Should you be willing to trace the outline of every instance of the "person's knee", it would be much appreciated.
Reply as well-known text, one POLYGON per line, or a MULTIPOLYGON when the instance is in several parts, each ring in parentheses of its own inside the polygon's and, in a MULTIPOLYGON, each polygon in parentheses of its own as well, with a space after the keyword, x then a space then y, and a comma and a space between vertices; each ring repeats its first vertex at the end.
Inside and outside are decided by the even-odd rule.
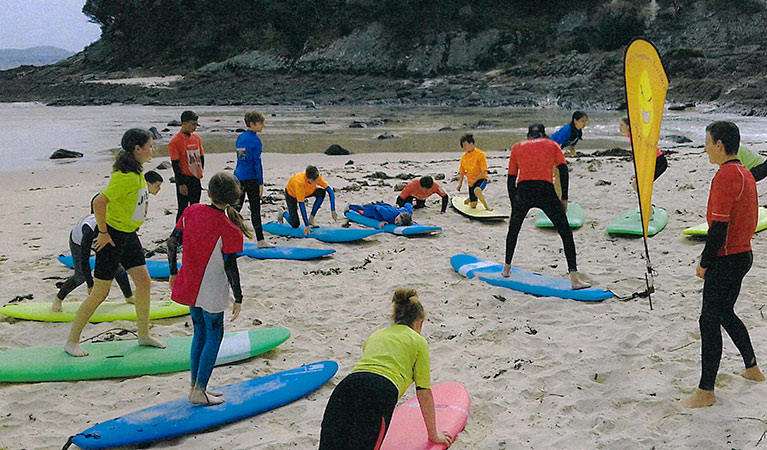
POLYGON ((297 216, 291 215, 289 220, 289 224, 290 224, 292 228, 298 228, 300 224, 300 221, 297 216))
POLYGON ((708 330, 719 329, 720 323, 721 321, 719 316, 714 314, 708 313, 702 313, 699 318, 699 324, 701 331, 708 330))

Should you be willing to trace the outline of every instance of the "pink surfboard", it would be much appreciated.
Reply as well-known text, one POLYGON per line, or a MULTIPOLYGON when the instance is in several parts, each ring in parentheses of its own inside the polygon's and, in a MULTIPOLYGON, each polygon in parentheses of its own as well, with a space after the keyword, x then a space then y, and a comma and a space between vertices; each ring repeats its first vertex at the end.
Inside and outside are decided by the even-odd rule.
MULTIPOLYGON (((436 444, 429 441, 427 432, 417 398, 415 396, 395 409, 393 414, 391 423, 380 450, 442 450, 447 447, 443 444, 436 444)), ((454 439, 461 430, 462 431, 467 421, 470 408, 470 398, 468 392, 460 383, 454 382, 439 383, 431 387, 435 402, 436 421, 437 429, 441 431, 447 431, 454 439)))

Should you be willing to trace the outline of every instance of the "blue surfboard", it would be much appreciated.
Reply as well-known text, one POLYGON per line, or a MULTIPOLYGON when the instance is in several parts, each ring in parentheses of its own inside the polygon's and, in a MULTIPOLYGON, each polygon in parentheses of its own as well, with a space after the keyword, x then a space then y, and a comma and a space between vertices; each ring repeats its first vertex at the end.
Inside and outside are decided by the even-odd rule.
MULTIPOLYGON (((433 226, 427 226, 414 223, 409 226, 399 226, 391 224, 387 224, 380 228, 382 230, 396 235, 409 236, 423 235, 436 233, 442 231, 441 227, 433 226)), ((344 214, 349 220, 372 228, 378 229, 380 221, 362 215, 354 211, 349 211, 344 214)))
MULTIPOLYGON (((329 227, 315 227, 307 237, 322 241, 335 243, 356 241, 383 232, 380 230, 329 227)), ((263 225, 263 230, 269 233, 281 236, 300 238, 304 238, 304 227, 302 226, 295 228, 286 223, 269 222, 263 225)))
POLYGON ((491 285, 503 287, 534 295, 543 296, 557 297, 582 301, 600 301, 614 297, 612 292, 592 287, 584 289, 575 290, 571 289, 571 284, 569 280, 549 276, 512 267, 508 278, 502 276, 503 265, 487 260, 464 254, 459 254, 451 257, 451 265, 455 271, 469 278, 477 278, 491 285))
POLYGON ((290 403, 303 397, 318 389, 334 376, 338 369, 338 363, 331 361, 323 361, 298 368, 217 388, 223 395, 225 402, 215 406, 191 405, 186 397, 155 406, 98 424, 72 437, 72 443, 83 449, 98 449, 136 445, 187 435, 248 418, 290 403))
POLYGON ((238 254, 257 259, 274 259, 297 260, 306 260, 320 258, 335 253, 335 249, 319 249, 281 246, 270 248, 258 248, 256 244, 250 243, 245 243, 243 252, 238 254))
MULTIPOLYGON (((170 267, 168 261, 152 260, 146 260, 147 269, 151 278, 160 279, 167 279, 170 275, 170 267)), ((74 267, 72 255, 62 255, 58 257, 59 261, 70 268, 74 267)), ((95 266, 95 257, 89 258, 91 269, 92 271, 95 266)), ((181 264, 179 262, 178 267, 180 268, 181 264)))

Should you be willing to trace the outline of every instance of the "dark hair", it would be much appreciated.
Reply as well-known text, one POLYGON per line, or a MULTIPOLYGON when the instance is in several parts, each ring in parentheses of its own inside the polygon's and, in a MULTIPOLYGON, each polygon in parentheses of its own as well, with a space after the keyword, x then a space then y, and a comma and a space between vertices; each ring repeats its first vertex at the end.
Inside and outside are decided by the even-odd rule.
POLYGON ((628 126, 630 126, 630 121, 628 117, 621 117, 620 120, 620 122, 626 124, 628 126))
POLYGON ((246 127, 249 127, 251 123, 261 123, 265 121, 265 117, 262 113, 255 111, 247 111, 244 116, 244 120, 246 127))
POLYGON ((534 123, 528 126, 528 130, 527 137, 533 139, 537 138, 546 137, 545 128, 544 124, 538 123, 534 123))
POLYGON ((462 147, 465 141, 469 143, 474 144, 475 142, 473 135, 474 134, 464 134, 460 139, 460 146, 462 147))
POLYGON ((143 167, 135 157, 134 153, 136 146, 143 147, 148 141, 152 139, 152 135, 148 130, 136 128, 128 129, 123 135, 121 142, 122 151, 119 152, 113 165, 113 171, 119 171, 125 173, 136 172, 134 173, 141 174, 143 167))
POLYGON ((249 238, 253 238, 253 234, 245 223, 243 218, 235 208, 239 205, 241 190, 240 182, 233 176, 224 172, 218 172, 210 179, 208 187, 208 192, 212 202, 214 203, 227 205, 226 210, 227 215, 232 222, 249 238))
POLYGON ((572 114, 572 122, 574 122, 577 120, 579 120, 584 117, 588 118, 588 116, 585 112, 578 110, 572 114))
POLYGON ((90 214, 93 214, 94 212, 93 203, 96 198, 100 195, 100 193, 96 193, 91 199, 89 203, 90 207, 90 214))
POLYGON ((198 116, 195 112, 190 110, 185 110, 187 111, 182 112, 180 119, 182 123, 192 121, 198 120, 198 116))
POLYGON ((145 172, 144 177, 146 182, 151 184, 152 183, 163 182, 164 180, 162 176, 157 172, 153 170, 152 170, 145 172))
POLYGON ((312 179, 316 179, 320 176, 319 171, 316 166, 310 165, 306 167, 305 172, 307 180, 312 179))
POLYGON ((402 212, 396 217, 400 217, 400 221, 399 226, 409 226, 413 223, 412 219, 412 215, 408 212, 402 212))
POLYGON ((420 178, 420 186, 426 189, 429 189, 433 187, 434 182, 431 176, 425 176, 420 178))
POLYGON ((740 144, 740 133, 737 125, 729 121, 714 121, 706 127, 706 131, 711 137, 714 143, 721 141, 724 146, 726 154, 732 155, 737 154, 740 144))
POLYGON ((418 298, 417 292, 411 288, 400 288, 395 291, 392 299, 393 307, 392 320, 397 324, 412 326, 415 321, 419 319, 425 318, 425 312, 418 298))

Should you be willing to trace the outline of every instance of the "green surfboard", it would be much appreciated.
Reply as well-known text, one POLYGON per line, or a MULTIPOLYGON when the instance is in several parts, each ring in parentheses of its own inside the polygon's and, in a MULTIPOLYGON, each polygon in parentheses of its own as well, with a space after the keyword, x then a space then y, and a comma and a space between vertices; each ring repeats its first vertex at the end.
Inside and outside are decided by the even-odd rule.
MULTIPOLYGON (((708 226, 707 222, 703 222, 697 226, 685 229, 682 233, 686 235, 695 236, 706 236, 708 231, 708 226)), ((767 229, 767 207, 759 207, 759 210, 757 226, 755 232, 759 232, 767 229)))
MULTIPOLYGON (((567 217, 570 228, 578 228, 582 226, 585 220, 585 213, 581 205, 575 202, 568 202, 567 209, 567 217)), ((539 210, 538 214, 536 215, 535 222, 536 227, 543 228, 551 228, 555 226, 542 210, 539 210)))
MULTIPOLYGON (((639 208, 627 211, 619 217, 614 220, 607 228, 607 233, 614 234, 636 235, 643 236, 643 231, 639 208)), ((658 233, 664 229, 668 222, 668 215, 665 209, 658 207, 653 207, 654 211, 648 224, 648 236, 652 236, 658 233)))
MULTIPOLYGON (((148 375, 190 370, 190 348, 193 336, 163 338, 159 339, 167 345, 166 349, 138 346, 136 340, 125 340, 81 345, 90 355, 83 357, 73 357, 65 353, 63 346, 37 347, 0 351, 0 382, 25 382, 68 381, 148 375)), ((227 364, 246 359, 273 349, 288 339, 291 333, 286 328, 267 328, 225 333, 216 361, 216 365, 227 364)))
MULTIPOLYGON (((51 322, 72 322, 82 302, 63 302, 61 312, 51 312, 51 303, 43 302, 23 302, 8 304, 0 308, 0 314, 18 319, 51 322)), ((89 321, 92 323, 107 322, 122 320, 136 321, 136 314, 134 305, 123 302, 104 302, 98 307, 89 321)), ((189 307, 169 300, 167 301, 156 301, 150 303, 150 319, 161 319, 185 315, 189 313, 189 307)))

